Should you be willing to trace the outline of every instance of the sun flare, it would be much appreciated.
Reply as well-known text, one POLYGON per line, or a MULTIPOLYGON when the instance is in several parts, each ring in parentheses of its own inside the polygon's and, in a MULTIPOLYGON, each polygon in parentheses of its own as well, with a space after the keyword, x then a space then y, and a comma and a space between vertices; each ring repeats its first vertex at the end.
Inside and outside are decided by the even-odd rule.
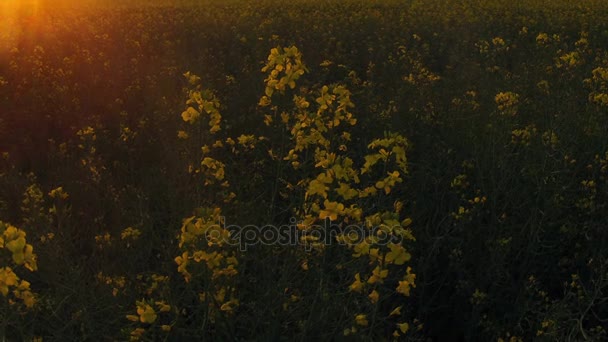
POLYGON ((41 2, 40 0, 0 0, 0 17, 10 17, 18 15, 33 15, 37 14, 40 8, 41 2))
POLYGON ((14 48, 16 43, 25 31, 24 23, 28 23, 31 29, 35 28, 40 16, 41 10, 41 0, 0 0, 0 60, 2 60, 10 50, 14 48))

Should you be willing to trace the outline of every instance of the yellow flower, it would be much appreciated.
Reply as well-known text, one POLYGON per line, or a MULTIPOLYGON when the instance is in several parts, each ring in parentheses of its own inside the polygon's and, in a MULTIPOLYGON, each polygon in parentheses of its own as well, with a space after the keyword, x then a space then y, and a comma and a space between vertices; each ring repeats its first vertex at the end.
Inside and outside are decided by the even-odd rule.
POLYGON ((26 244, 26 241, 24 237, 18 237, 17 239, 10 241, 6 243, 5 247, 14 254, 17 253, 23 253, 23 250, 26 244))
POLYGON ((265 116, 264 114, 264 122, 266 126, 270 126, 270 125, 273 121, 273 119, 271 115, 266 114, 265 116))
POLYGON ((335 202, 330 202, 327 198, 324 202, 324 207, 326 208, 319 213, 319 218, 322 219, 328 218, 332 221, 333 221, 337 220, 338 216, 339 215, 343 215, 345 206, 341 203, 335 202))
POLYGON ((66 200, 69 196, 63 189, 62 187, 58 187, 58 188, 51 190, 48 195, 52 198, 56 198, 64 200, 66 200))
POLYGON ((178 130, 178 135, 177 135, 179 139, 188 139, 189 136, 188 133, 182 130, 180 130, 179 132, 178 130))
POLYGON ((406 252, 405 248, 401 245, 392 243, 389 244, 390 252, 386 254, 386 258, 385 259, 387 263, 393 263, 396 265, 403 265, 407 261, 411 260, 411 255, 406 252))
POLYGON ((496 37, 492 39, 492 43, 495 45, 505 46, 503 45, 505 45, 505 41, 500 37, 496 37))
POLYGON ((381 269, 380 266, 376 266, 371 277, 366 281, 370 284, 374 284, 374 283, 378 282, 382 283, 383 279, 387 277, 388 275, 388 269, 381 269))
POLYGON ((351 188, 349 184, 340 182, 339 185, 341 186, 335 191, 346 200, 352 199, 358 195, 358 191, 354 189, 351 188))
POLYGON ((137 315, 126 315, 126 318, 131 321, 135 322, 139 321, 139 316, 137 315))
POLYGON ((181 257, 180 255, 174 259, 176 263, 178 266, 178 272, 182 274, 188 283, 191 277, 190 273, 188 272, 186 268, 188 264, 189 254, 188 252, 184 252, 181 257))
POLYGON ((310 182, 309 185, 308 189, 306 193, 307 196, 311 196, 317 194, 323 197, 323 198, 327 198, 327 193, 328 187, 322 182, 315 179, 310 182))
POLYGON ((10 267, 5 267, 0 269, 0 293, 1 293, 5 296, 7 296, 9 291, 9 287, 17 285, 19 279, 17 276, 10 267))
POLYGON ((220 310, 226 312, 232 312, 234 308, 234 307, 238 306, 239 303, 238 300, 234 299, 231 300, 221 305, 220 310))
POLYGON ((495 97, 495 101, 499 110, 503 115, 507 115, 514 116, 517 114, 517 107, 519 103, 519 94, 512 92, 499 92, 495 97))
POLYGON ((369 255, 371 260, 379 260, 381 259, 381 255, 379 253, 379 248, 370 248, 369 251, 369 255))
POLYGON ((356 323, 357 324, 361 326, 367 326, 369 323, 365 314, 358 314, 360 315, 356 315, 355 319, 356 323))
POLYGON ((244 147, 249 149, 253 149, 255 146, 256 139, 254 135, 245 135, 243 134, 237 138, 238 143, 244 147))
POLYGON ((369 243, 365 240, 354 246, 354 250, 353 257, 359 257, 362 255, 366 255, 370 253, 370 247, 369 243))
POLYGON ((143 335, 145 333, 145 329, 141 328, 137 328, 131 332, 131 340, 136 341, 138 341, 143 335))
POLYGON ((539 33, 536 38, 536 42, 541 45, 547 44, 550 40, 550 39, 547 33, 539 33))
POLYGON ((168 312, 171 310, 171 306, 167 304, 163 301, 158 301, 154 303, 158 306, 159 310, 159 312, 168 312))
POLYGON ((146 323, 150 324, 157 320, 157 315, 155 311, 152 306, 143 302, 138 302, 137 305, 137 312, 139 316, 140 316, 139 319, 142 323, 146 323))
POLYGON ((289 114, 288 114, 284 112, 282 112, 281 115, 281 121, 285 124, 287 124, 289 121, 289 114))
POLYGON ((401 332, 405 334, 409 329, 409 324, 407 323, 398 323, 397 326, 401 332))
POLYGON ((364 284, 365 283, 361 282, 360 275, 358 272, 356 275, 355 273, 355 281, 349 286, 349 290, 355 292, 361 292, 362 288, 363 289, 364 284))
POLYGON ((183 120, 190 123, 194 123, 200 116, 200 112, 196 110, 196 109, 192 107, 188 107, 188 109, 181 114, 183 120))
POLYGON ((9 225, 6 229, 3 234, 5 242, 6 241, 10 241, 15 240, 21 237, 25 239, 25 232, 13 226, 9 225))
POLYGON ((369 295, 370 301, 374 304, 378 302, 379 298, 379 293, 375 290, 373 290, 369 295))
POLYGON ((20 296, 23 301, 25 306, 28 308, 32 308, 35 304, 35 298, 31 291, 25 291, 21 293, 21 296, 20 296))
POLYGON ((265 107, 271 104, 271 101, 269 97, 264 95, 260 99, 258 105, 262 107, 265 107))
POLYGON ((388 315, 390 316, 401 315, 401 312, 402 306, 400 306, 391 311, 392 312, 388 315))
POLYGON ((129 227, 128 227, 121 232, 121 238, 122 240, 129 239, 135 240, 139 238, 141 234, 141 231, 135 228, 129 227))
POLYGON ((397 292, 402 294, 406 296, 410 296, 410 289, 411 287, 415 287, 415 274, 410 273, 411 269, 409 266, 407 269, 407 273, 403 281, 399 281, 399 284, 396 290, 397 292))

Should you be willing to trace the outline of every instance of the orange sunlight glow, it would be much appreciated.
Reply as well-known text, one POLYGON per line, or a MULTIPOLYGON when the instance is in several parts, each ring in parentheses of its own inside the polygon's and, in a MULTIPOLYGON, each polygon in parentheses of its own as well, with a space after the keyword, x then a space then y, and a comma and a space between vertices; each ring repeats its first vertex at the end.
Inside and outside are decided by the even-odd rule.
POLYGON ((0 18, 7 17, 13 17, 16 15, 21 15, 25 13, 32 15, 37 15, 40 8, 40 0, 0 0, 0 18))
POLYGON ((11 49, 14 48, 16 43, 24 32, 24 27, 22 27, 24 20, 28 22, 34 26, 41 12, 41 0, 0 0, 0 60, 2 60, 11 49))

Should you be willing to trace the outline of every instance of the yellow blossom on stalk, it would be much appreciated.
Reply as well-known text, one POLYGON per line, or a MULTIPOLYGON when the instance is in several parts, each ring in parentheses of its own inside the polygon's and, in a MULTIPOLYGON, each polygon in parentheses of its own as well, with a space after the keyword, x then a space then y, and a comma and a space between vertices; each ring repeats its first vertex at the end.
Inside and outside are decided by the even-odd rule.
MULTIPOLYGON (((7 241, 5 245, 6 248, 14 254, 18 253, 22 253, 22 250, 25 248, 26 242, 25 238, 22 236, 19 237, 13 240, 7 239, 7 241)), ((15 262, 19 264, 21 263, 17 262, 15 262)))
POLYGON ((361 292, 362 288, 363 289, 364 284, 365 283, 361 282, 360 275, 361 274, 357 273, 355 275, 355 281, 349 286, 349 290, 355 292, 361 292))
POLYGON ((575 51, 560 56, 556 64, 558 68, 566 67, 567 68, 571 68, 581 64, 582 62, 581 57, 579 52, 575 51))
POLYGON ((179 132, 178 130, 178 135, 177 135, 179 139, 188 139, 189 136, 188 133, 182 130, 180 130, 179 132))
POLYGON ((283 112, 280 114, 282 123, 287 124, 289 121, 290 117, 288 113, 283 112))
POLYGON ((378 252, 380 251, 379 248, 370 248, 369 250, 369 254, 370 258, 372 261, 381 260, 382 258, 381 254, 378 252))
POLYGON ((519 103, 519 94, 512 92, 499 92, 495 97, 495 101, 497 105, 499 110, 503 115, 510 116, 515 116, 517 113, 517 107, 519 103))
POLYGON ((271 101, 269 97, 265 95, 261 97, 258 103, 259 106, 264 107, 265 107, 271 104, 271 101))
POLYGON ((3 233, 2 238, 4 245, 12 254, 12 259, 15 264, 20 265, 24 265, 28 270, 33 271, 37 270, 36 256, 33 252, 33 246, 26 243, 26 233, 22 230, 10 225, 8 225, 3 233))
POLYGON ((325 173, 322 173, 315 179, 310 182, 306 193, 307 197, 311 196, 316 194, 322 196, 323 198, 327 198, 327 191, 329 188, 325 185, 334 181, 330 177, 326 177, 325 173))
POLYGON ((411 260, 411 255, 407 252, 403 246, 398 244, 390 243, 389 247, 391 251, 386 254, 385 261, 388 263, 392 263, 396 265, 403 265, 407 261, 411 260))
POLYGON ((205 157, 201 162, 201 166, 205 167, 208 178, 205 183, 207 185, 211 183, 215 180, 220 181, 224 179, 225 175, 225 164, 215 159, 209 157, 205 157))
POLYGON ((340 182, 339 184, 339 188, 335 190, 337 193, 345 199, 343 200, 349 200, 357 196, 358 195, 358 191, 354 189, 352 189, 348 183, 344 183, 340 182))
POLYGON ((355 321, 357 325, 363 326, 367 326, 369 323, 365 314, 359 314, 355 316, 355 321))
POLYGON ((325 209, 320 211, 319 216, 319 218, 323 220, 323 219, 328 218, 332 221, 338 220, 337 219, 339 215, 343 215, 344 211, 344 206, 342 203, 334 202, 330 202, 329 200, 325 200, 324 203, 324 207, 325 209))
POLYGON ((178 267, 177 271, 183 275, 187 283, 191 279, 191 275, 186 269, 186 268, 188 264, 189 254, 186 250, 182 255, 175 258, 175 261, 178 266, 178 267))
POLYGON ((156 301, 155 304, 157 305, 159 312, 168 312, 171 310, 171 306, 167 304, 163 301, 156 301))
POLYGON ((410 273, 411 271, 411 267, 407 267, 407 273, 402 281, 400 281, 396 290, 397 292, 402 294, 406 296, 410 296, 410 288, 412 287, 416 287, 415 282, 415 278, 416 278, 415 274, 410 273))
POLYGON ((49 197, 56 199, 66 200, 69 196, 63 189, 61 186, 50 191, 48 195, 49 195, 49 197))
POLYGON ((137 302, 137 314, 139 315, 139 319, 141 323, 146 323, 150 324, 156 321, 157 317, 157 315, 153 307, 146 303, 142 301, 141 302, 137 302))
POLYGON ((264 114, 264 122, 266 126, 270 126, 273 121, 273 117, 270 115, 266 114, 265 116, 264 114))
POLYGON ((379 266, 375 266, 377 267, 373 270, 372 276, 366 281, 370 284, 374 284, 374 283, 378 282, 382 283, 385 278, 387 277, 389 272, 388 269, 383 269, 379 266))
POLYGON ((181 113, 183 114, 181 115, 183 120, 190 123, 194 123, 200 116, 200 112, 198 112, 195 108, 191 107, 188 107, 188 109, 181 113))
POLYGON ((136 322, 140 321, 139 320, 139 316, 137 315, 126 315, 126 318, 131 321, 136 322))
POLYGON ((503 46, 505 45, 505 41, 500 37, 496 37, 492 39, 492 41, 493 45, 498 46, 503 46))
POLYGON ((400 331, 405 334, 409 329, 409 324, 407 323, 398 323, 397 326, 400 331))
POLYGON ((377 303, 379 299, 379 293, 375 290, 373 290, 368 296, 370 300, 373 304, 377 303))
POLYGON ((402 306, 400 306, 391 311, 392 312, 388 315, 391 316, 396 316, 401 315, 401 312, 402 306))
POLYGON ((35 302, 35 298, 33 294, 30 290, 30 283, 24 280, 21 280, 19 284, 15 290, 13 292, 16 298, 21 299, 26 307, 28 308, 32 308, 34 306, 35 302))
POLYGON ((255 147, 255 145, 256 139, 254 135, 247 135, 243 134, 237 138, 239 144, 248 149, 254 149, 255 147))
POLYGON ((363 240, 365 241, 362 241, 358 244, 354 246, 354 250, 353 257, 359 257, 362 255, 366 255, 370 253, 370 246, 368 241, 367 240, 363 240))
POLYGON ((221 305, 220 310, 225 312, 229 312, 229 313, 233 312, 234 308, 238 306, 239 304, 238 300, 234 299, 231 300, 221 305))
POLYGON ((538 34, 536 38, 536 42, 540 45, 545 45, 550 42, 550 38, 548 34, 542 32, 538 34))
POLYGON ((132 342, 133 341, 137 341, 142 337, 145 332, 145 329, 141 328, 136 328, 130 333, 132 342))
POLYGON ((138 239, 141 235, 141 231, 137 229, 132 227, 128 227, 121 232, 121 239, 123 240, 130 239, 134 240, 138 239))
POLYGON ((0 268, 0 293, 1 293, 5 296, 7 296, 9 292, 9 287, 11 287, 17 285, 19 279, 17 276, 10 267, 3 267, 5 268, 0 268))

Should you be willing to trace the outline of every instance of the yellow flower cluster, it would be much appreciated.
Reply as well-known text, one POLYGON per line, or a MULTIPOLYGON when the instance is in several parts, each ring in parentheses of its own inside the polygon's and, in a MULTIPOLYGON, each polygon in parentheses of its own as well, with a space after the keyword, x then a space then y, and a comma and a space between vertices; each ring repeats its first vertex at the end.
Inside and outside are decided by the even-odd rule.
POLYGON ((119 292, 125 288, 127 281, 126 283, 126 278, 123 276, 117 276, 113 277, 109 276, 105 276, 101 271, 97 275, 97 280, 107 285, 112 286, 112 294, 114 297, 118 296, 119 292))
POLYGON ((54 199, 59 199, 64 200, 68 199, 69 195, 63 190, 63 187, 57 187, 49 192, 48 196, 54 199))
MULTIPOLYGON (((187 71, 184 75, 191 85, 196 87, 190 90, 188 94, 189 98, 185 104, 189 107, 181 114, 183 121, 192 124, 196 123, 199 119, 202 113, 206 114, 208 117, 209 132, 213 134, 217 132, 221 129, 220 125, 222 117, 219 111, 220 103, 216 96, 210 90, 203 90, 200 84, 200 77, 194 75, 187 71)), ((180 138, 187 138, 187 133, 180 135, 180 138)))
MULTIPOLYGON (((139 327, 131 331, 130 338, 131 341, 139 341, 146 332, 146 328, 150 329, 151 328, 159 325, 158 323, 159 315, 163 313, 167 313, 171 311, 172 307, 163 301, 146 301, 142 300, 136 302, 136 315, 130 314, 125 317, 130 321, 143 324, 143 327, 139 327)), ((168 332, 171 330, 171 326, 166 324, 160 324, 160 330, 164 332, 168 332)))
POLYGON ((593 90, 589 95, 589 100, 592 102, 604 107, 608 107, 608 68, 602 67, 596 67, 592 72, 592 78, 584 80, 586 83, 591 85, 593 90))
POLYGON ((210 273, 208 281, 214 285, 206 286, 205 290, 199 293, 199 300, 209 306, 210 317, 212 320, 219 310, 230 314, 238 305, 238 301, 235 297, 235 288, 231 284, 232 278, 238 274, 238 260, 234 252, 227 248, 230 238, 230 233, 220 225, 221 221, 221 208, 204 210, 201 217, 191 217, 184 220, 181 230, 179 247, 185 251, 175 259, 179 271, 183 275, 185 282, 191 282, 194 277, 210 273), (205 265, 204 270, 200 268, 201 263, 205 265))
POLYGON ((124 240, 131 240, 133 241, 138 239, 141 235, 141 231, 138 229, 131 227, 126 227, 121 233, 121 239, 124 240))
POLYGON ((497 105, 499 111, 502 115, 509 116, 516 116, 519 102, 519 94, 512 92, 499 92, 495 97, 495 101, 497 105))
MULTIPOLYGON (((33 247, 26 240, 26 232, 11 225, 0 222, 0 250, 4 249, 10 252, 12 263, 16 266, 22 266, 31 271, 37 270, 36 256, 33 252, 33 247)), ((20 279, 10 266, 0 267, 0 293, 5 297, 7 297, 10 304, 14 304, 16 302, 8 296, 11 290, 14 298, 18 299, 28 308, 32 308, 35 303, 35 297, 30 288, 30 282, 20 279)))
POLYGON ((530 146, 531 138, 538 132, 534 124, 531 124, 522 129, 516 129, 512 130, 511 135, 511 143, 515 145, 530 146))
POLYGON ((582 64, 582 58, 579 52, 577 51, 571 51, 573 52, 566 53, 562 55, 558 58, 556 62, 556 66, 559 68, 573 68, 577 66, 582 64))
MULTIPOLYGON (((265 91, 266 99, 270 98, 275 91, 284 92, 287 86, 292 89, 294 89, 296 84, 295 82, 305 73, 306 69, 301 60, 301 54, 297 48, 292 46, 293 47, 285 48, 279 47, 271 49, 270 55, 268 57, 268 63, 262 68, 262 72, 268 72, 267 78, 265 79, 266 85, 265 91)), ((264 104, 265 100, 261 100, 259 104, 264 104)))
POLYGON ((33 246, 26 243, 26 233, 22 230, 10 225, 7 226, 0 224, 4 230, 2 236, 0 236, 0 248, 5 248, 11 252, 13 262, 17 265, 24 265, 28 270, 33 271, 37 270, 36 256, 33 252, 33 246))
MULTIPOLYGON (((305 233, 318 222, 328 220, 338 225, 355 224, 369 230, 370 234, 362 241, 346 234, 339 234, 338 239, 354 252, 352 257, 370 259, 364 277, 357 271, 354 283, 349 287, 352 292, 363 292, 372 304, 378 303, 390 293, 381 285, 390 279, 399 281, 393 291, 409 297, 411 287, 415 287, 415 276, 409 267, 401 267, 412 258, 402 241, 414 240, 409 227, 412 219, 401 217, 402 202, 396 201, 393 208, 366 212, 362 202, 391 195, 407 173, 407 140, 398 134, 386 134, 384 138, 373 140, 368 146, 370 153, 358 161, 348 155, 351 138, 350 128, 358 123, 352 111, 351 92, 345 86, 337 84, 319 86, 313 90, 302 88, 298 94, 288 94, 287 89, 296 89, 296 82, 307 71, 298 49, 277 47, 271 50, 267 63, 261 70, 266 73, 266 88, 258 102, 266 126, 288 133, 290 146, 276 145, 266 138, 243 134, 235 138, 230 137, 203 145, 201 167, 205 187, 221 182, 222 187, 229 187, 221 154, 214 154, 214 149, 225 147, 235 155, 243 151, 254 152, 259 141, 269 144, 268 155, 274 163, 290 165, 296 171, 294 179, 285 179, 285 190, 304 195, 302 201, 292 211, 299 220, 298 227, 303 233, 300 240, 304 246, 313 246, 314 254, 302 249, 302 270, 309 270, 315 257, 324 253, 325 245, 314 236, 305 233), (398 243, 382 243, 385 238, 399 238, 398 243), (274 151, 284 151, 280 156, 274 151)), ((230 314, 239 306, 234 280, 238 272, 237 252, 230 245, 231 234, 221 226, 221 207, 211 201, 206 208, 199 209, 197 215, 184 219, 179 239, 180 255, 175 258, 178 271, 193 288, 198 289, 199 299, 207 308, 208 319, 213 323, 218 313, 230 314)), ((133 320, 153 322, 153 306, 142 304, 133 320)), ((202 110, 190 106, 181 116, 187 122, 196 121, 202 110)), ((367 313, 357 314, 351 334, 368 325, 367 313)), ((199 78, 187 72, 186 76, 191 84, 198 87, 199 78)), ((406 322, 397 330, 404 334, 408 326, 406 322)), ((193 94, 198 88, 192 92, 188 104, 192 104, 193 94)), ((284 307, 294 303, 291 297, 284 307)), ((392 308, 396 315, 400 314, 399 310, 392 308)), ((183 139, 188 134, 179 134, 183 139)), ((221 123, 218 116, 217 127, 221 123)))

